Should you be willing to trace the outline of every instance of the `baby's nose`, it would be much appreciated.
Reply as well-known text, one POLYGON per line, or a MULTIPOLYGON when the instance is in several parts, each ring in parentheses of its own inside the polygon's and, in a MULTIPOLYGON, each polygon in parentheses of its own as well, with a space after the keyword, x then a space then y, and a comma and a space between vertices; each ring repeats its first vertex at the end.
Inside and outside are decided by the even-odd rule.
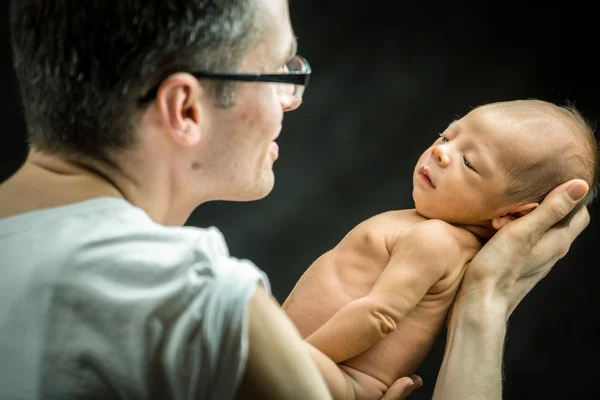
POLYGON ((436 160, 440 166, 445 167, 449 164, 449 158, 447 152, 447 151, 443 145, 438 145, 433 148, 433 155, 436 160))

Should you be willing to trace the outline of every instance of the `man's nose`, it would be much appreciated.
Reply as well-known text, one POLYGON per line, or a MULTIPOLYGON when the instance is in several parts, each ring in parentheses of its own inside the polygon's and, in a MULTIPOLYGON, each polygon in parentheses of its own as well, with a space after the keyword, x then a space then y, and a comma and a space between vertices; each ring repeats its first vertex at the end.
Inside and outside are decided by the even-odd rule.
POLYGON ((296 109, 300 106, 302 102, 302 98, 297 97, 293 95, 287 94, 283 94, 282 97, 282 103, 283 111, 285 112, 292 111, 296 109))
POLYGON ((296 110, 301 104, 303 99, 291 96, 290 97, 289 101, 285 102, 283 102, 283 111, 286 112, 296 110))
POLYGON ((276 86, 277 90, 282 106, 284 112, 292 111, 296 109, 301 105, 302 101, 302 95, 297 93, 302 93, 302 91, 298 91, 297 85, 289 84, 278 84, 276 86))

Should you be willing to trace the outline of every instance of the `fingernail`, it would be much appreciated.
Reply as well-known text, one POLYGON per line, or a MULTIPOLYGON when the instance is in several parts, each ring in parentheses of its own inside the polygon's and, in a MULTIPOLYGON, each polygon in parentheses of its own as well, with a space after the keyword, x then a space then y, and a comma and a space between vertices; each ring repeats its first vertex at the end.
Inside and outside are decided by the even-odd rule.
POLYGON ((580 200, 586 193, 585 187, 583 187, 580 185, 571 185, 568 190, 568 194, 571 199, 575 201, 580 200))

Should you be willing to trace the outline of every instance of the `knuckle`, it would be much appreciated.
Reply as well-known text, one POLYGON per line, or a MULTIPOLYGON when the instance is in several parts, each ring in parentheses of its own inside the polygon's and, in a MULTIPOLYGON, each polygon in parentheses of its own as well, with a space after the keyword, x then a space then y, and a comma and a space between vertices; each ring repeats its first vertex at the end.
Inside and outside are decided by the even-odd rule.
POLYGON ((526 250, 530 251, 534 248, 535 248, 539 241, 539 238, 531 234, 524 237, 523 238, 523 244, 524 250, 526 250))
POLYGON ((505 232, 507 241, 509 246, 516 249, 521 249, 522 251, 526 251, 530 250, 535 247, 539 240, 539 238, 534 232, 530 232, 523 229, 518 229, 509 225, 507 227, 505 232))
POLYGON ((566 205, 562 203, 559 203, 549 210, 549 216, 553 221, 558 222, 564 218, 570 211, 571 208, 566 205))

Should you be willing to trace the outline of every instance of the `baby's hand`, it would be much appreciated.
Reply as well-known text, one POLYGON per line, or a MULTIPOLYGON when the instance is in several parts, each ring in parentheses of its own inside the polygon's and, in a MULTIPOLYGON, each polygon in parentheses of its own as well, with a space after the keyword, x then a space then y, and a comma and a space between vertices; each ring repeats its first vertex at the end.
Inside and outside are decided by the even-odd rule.
POLYGON ((382 400, 402 400, 407 399, 410 394, 415 390, 419 388, 424 384, 422 380, 418 375, 414 375, 410 377, 404 377, 399 379, 394 382, 381 399, 382 400))

